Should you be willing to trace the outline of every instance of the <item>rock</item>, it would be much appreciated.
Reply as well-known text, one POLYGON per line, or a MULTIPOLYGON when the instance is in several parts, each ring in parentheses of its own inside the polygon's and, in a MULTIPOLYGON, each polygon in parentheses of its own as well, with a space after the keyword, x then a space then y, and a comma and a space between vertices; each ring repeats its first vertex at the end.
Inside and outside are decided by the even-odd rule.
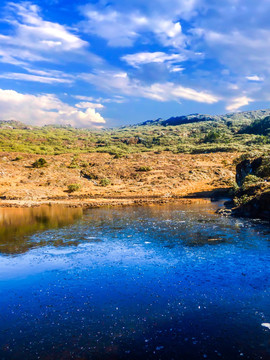
POLYGON ((238 215, 246 217, 260 218, 268 220, 270 220, 270 190, 260 193, 245 204, 242 204, 242 205, 235 209, 235 214, 238 215))
POLYGON ((244 160, 237 165, 236 168, 236 181, 238 186, 241 186, 244 182, 245 178, 249 175, 257 175, 257 171, 261 166, 263 162, 263 158, 261 157, 260 157, 253 160, 252 159, 248 159, 244 160))
POLYGON ((231 216, 232 214, 232 209, 222 208, 220 210, 219 208, 216 212, 216 213, 221 215, 224 216, 231 216))

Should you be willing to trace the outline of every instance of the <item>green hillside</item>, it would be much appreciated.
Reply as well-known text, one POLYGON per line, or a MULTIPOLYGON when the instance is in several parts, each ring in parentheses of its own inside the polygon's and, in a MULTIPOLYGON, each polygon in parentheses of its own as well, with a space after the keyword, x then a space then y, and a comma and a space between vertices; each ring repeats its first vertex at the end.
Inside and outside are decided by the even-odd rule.
POLYGON ((118 157, 134 152, 157 151, 171 151, 175 153, 199 153, 223 151, 239 151, 243 152, 260 151, 266 152, 270 150, 270 139, 269 135, 270 123, 270 110, 260 110, 255 111, 229 114, 222 116, 201 115, 197 114, 172 118, 165 120, 160 119, 143 123, 135 126, 130 126, 113 129, 94 130, 86 129, 76 129, 71 127, 53 126, 31 127, 15 121, 0 121, 0 151, 45 154, 107 152, 118 157))

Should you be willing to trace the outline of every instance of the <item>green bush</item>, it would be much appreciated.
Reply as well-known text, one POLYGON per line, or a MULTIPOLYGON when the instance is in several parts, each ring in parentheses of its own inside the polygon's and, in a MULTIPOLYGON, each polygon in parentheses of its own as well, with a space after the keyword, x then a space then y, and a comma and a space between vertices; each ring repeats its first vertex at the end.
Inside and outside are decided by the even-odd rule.
POLYGON ((258 175, 260 177, 265 178, 270 177, 270 157, 268 156, 267 156, 262 159, 262 163, 260 167, 256 170, 256 175, 258 175))
POLYGON ((100 180, 100 185, 105 187, 106 186, 110 185, 111 181, 107 178, 104 178, 100 180))
POLYGON ((69 164, 68 168, 78 168, 79 166, 77 160, 78 162, 78 156, 79 155, 75 154, 72 159, 70 165, 69 164))
POLYGON ((79 184, 71 184, 67 186, 68 188, 68 192, 71 193, 77 191, 79 191, 81 189, 81 185, 79 184))
POLYGON ((152 170, 153 169, 149 166, 141 166, 141 167, 137 169, 137 171, 142 172, 148 172, 152 170))
POLYGON ((258 177, 254 175, 249 174, 251 175, 247 175, 244 180, 244 184, 253 184, 257 183, 261 181, 261 178, 258 177))
POLYGON ((212 130, 208 132, 203 141, 206 143, 211 143, 216 142, 219 138, 220 140, 221 135, 220 131, 216 130, 212 130))
POLYGON ((33 168, 39 168, 43 167, 48 166, 48 165, 47 161, 43 158, 39 158, 39 159, 35 161, 32 165, 33 168))
POLYGON ((11 161, 18 161, 23 159, 23 157, 22 156, 18 156, 16 157, 11 161))

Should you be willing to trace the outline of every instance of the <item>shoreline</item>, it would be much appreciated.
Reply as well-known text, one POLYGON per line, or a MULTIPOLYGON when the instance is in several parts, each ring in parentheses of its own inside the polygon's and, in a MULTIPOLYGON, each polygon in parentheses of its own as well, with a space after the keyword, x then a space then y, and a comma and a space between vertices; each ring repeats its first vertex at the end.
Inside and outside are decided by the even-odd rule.
POLYGON ((155 197, 134 197, 130 198, 128 197, 109 198, 81 199, 58 199, 50 200, 52 199, 40 200, 5 200, 0 202, 0 207, 3 208, 13 207, 16 208, 23 208, 38 207, 43 205, 54 206, 59 206, 79 208, 87 209, 88 208, 110 207, 121 206, 127 206, 158 205, 173 203, 177 202, 181 204, 204 203, 209 203, 213 201, 213 197, 176 197, 166 198, 157 196, 155 197))

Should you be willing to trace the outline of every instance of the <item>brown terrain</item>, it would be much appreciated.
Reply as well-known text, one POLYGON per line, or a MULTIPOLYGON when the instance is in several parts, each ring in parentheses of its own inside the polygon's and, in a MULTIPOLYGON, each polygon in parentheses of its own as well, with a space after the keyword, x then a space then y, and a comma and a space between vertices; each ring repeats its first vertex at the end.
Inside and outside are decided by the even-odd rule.
POLYGON ((43 156, 47 162, 48 166, 33 169, 32 163, 42 156, 32 154, 12 153, 0 153, 0 206, 34 206, 42 204, 63 204, 69 206, 75 206, 92 207, 106 205, 124 205, 150 203, 156 202, 160 203, 180 199, 186 202, 192 201, 192 198, 208 198, 216 189, 225 189, 231 187, 235 176, 235 167, 232 161, 240 155, 236 153, 186 154, 175 154, 168 152, 156 153, 146 152, 148 153, 131 154, 120 159, 106 153, 100 153, 80 154, 74 161, 73 154, 43 156), (80 184, 80 190, 69 193, 67 187, 71 184, 80 184), (109 184, 102 185, 103 180, 109 184))

